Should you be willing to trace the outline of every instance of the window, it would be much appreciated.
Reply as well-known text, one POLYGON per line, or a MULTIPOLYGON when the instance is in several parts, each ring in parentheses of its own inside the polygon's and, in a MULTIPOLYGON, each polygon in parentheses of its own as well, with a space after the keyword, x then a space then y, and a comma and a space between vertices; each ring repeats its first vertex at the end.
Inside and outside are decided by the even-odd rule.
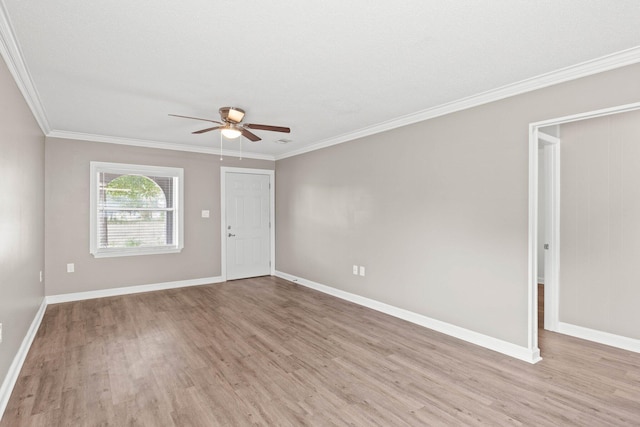
POLYGON ((177 168, 146 166, 97 162, 90 162, 91 184, 90 252, 96 257, 105 257, 170 253, 180 252, 183 247, 183 231, 182 210, 183 169, 177 168))

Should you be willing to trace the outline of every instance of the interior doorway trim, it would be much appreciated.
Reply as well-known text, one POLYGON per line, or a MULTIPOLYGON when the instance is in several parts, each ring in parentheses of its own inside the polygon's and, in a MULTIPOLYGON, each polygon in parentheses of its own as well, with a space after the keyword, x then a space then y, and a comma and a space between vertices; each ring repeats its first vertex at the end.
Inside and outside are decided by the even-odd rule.
POLYGON ((275 276, 275 178, 275 171, 266 169, 241 168, 235 167, 221 167, 221 197, 220 201, 221 213, 221 279, 223 282, 227 280, 227 259, 226 255, 227 247, 227 240, 225 237, 227 228, 226 213, 226 173, 239 173, 264 175, 268 175, 270 184, 269 198, 270 236, 270 274, 275 276))
MULTIPOLYGON (((528 260, 528 336, 527 345, 530 352, 539 354, 538 339, 538 317, 537 310, 538 288, 538 277, 537 273, 538 261, 538 165, 538 144, 541 134, 540 129, 546 127, 632 111, 640 109, 640 102, 628 104, 566 116, 535 122, 529 123, 529 210, 528 239, 529 243, 528 260)), ((559 226, 552 228, 551 242, 555 245, 555 249, 558 253, 556 274, 559 274, 559 226)), ((560 284, 556 283, 552 297, 559 298, 559 290, 560 284)), ((559 212, 559 200, 560 195, 556 194, 558 205, 556 212, 559 212)), ((553 302, 554 306, 559 308, 559 300, 553 302)), ((559 183, 559 177, 557 177, 556 187, 559 183)))

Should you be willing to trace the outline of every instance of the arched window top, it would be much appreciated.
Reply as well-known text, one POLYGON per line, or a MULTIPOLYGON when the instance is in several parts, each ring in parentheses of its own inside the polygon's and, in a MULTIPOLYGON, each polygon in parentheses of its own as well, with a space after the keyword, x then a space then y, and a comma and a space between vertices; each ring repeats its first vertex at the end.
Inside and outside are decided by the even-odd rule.
POLYGON ((112 207, 129 208, 167 208, 167 202, 165 193, 155 180, 150 177, 139 175, 124 175, 106 174, 111 176, 105 176, 104 182, 106 182, 104 195, 105 199, 103 202, 106 208, 112 207))

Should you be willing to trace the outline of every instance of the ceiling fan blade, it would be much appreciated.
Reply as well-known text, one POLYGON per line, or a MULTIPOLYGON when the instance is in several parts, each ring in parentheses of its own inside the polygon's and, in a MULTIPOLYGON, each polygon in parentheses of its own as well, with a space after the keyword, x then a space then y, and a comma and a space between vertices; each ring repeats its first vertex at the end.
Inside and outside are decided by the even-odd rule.
POLYGON ((290 133, 290 128, 286 127, 276 126, 257 124, 244 124, 243 126, 247 128, 258 130, 262 130, 273 131, 277 132, 290 133))
POLYGON ((254 142, 260 141, 262 139, 261 138, 244 128, 241 128, 242 135, 248 139, 254 142))
POLYGON ((213 127, 204 129, 197 131, 192 132, 192 134, 200 134, 215 130, 223 128, 223 126, 215 126, 217 127, 213 127))
POLYGON ((178 115, 172 114, 167 114, 170 116, 182 118, 193 119, 197 120, 206 121, 219 124, 223 124, 221 122, 213 120, 200 118, 187 116, 178 115))

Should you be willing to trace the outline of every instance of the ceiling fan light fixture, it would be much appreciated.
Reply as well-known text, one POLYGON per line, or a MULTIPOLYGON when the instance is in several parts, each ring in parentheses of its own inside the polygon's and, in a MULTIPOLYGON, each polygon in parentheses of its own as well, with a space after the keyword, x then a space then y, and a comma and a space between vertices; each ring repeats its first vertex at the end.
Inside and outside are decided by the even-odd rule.
POLYGON ((233 139, 237 138, 242 134, 241 130, 237 129, 234 125, 229 125, 224 127, 221 131, 224 136, 229 139, 233 139))

